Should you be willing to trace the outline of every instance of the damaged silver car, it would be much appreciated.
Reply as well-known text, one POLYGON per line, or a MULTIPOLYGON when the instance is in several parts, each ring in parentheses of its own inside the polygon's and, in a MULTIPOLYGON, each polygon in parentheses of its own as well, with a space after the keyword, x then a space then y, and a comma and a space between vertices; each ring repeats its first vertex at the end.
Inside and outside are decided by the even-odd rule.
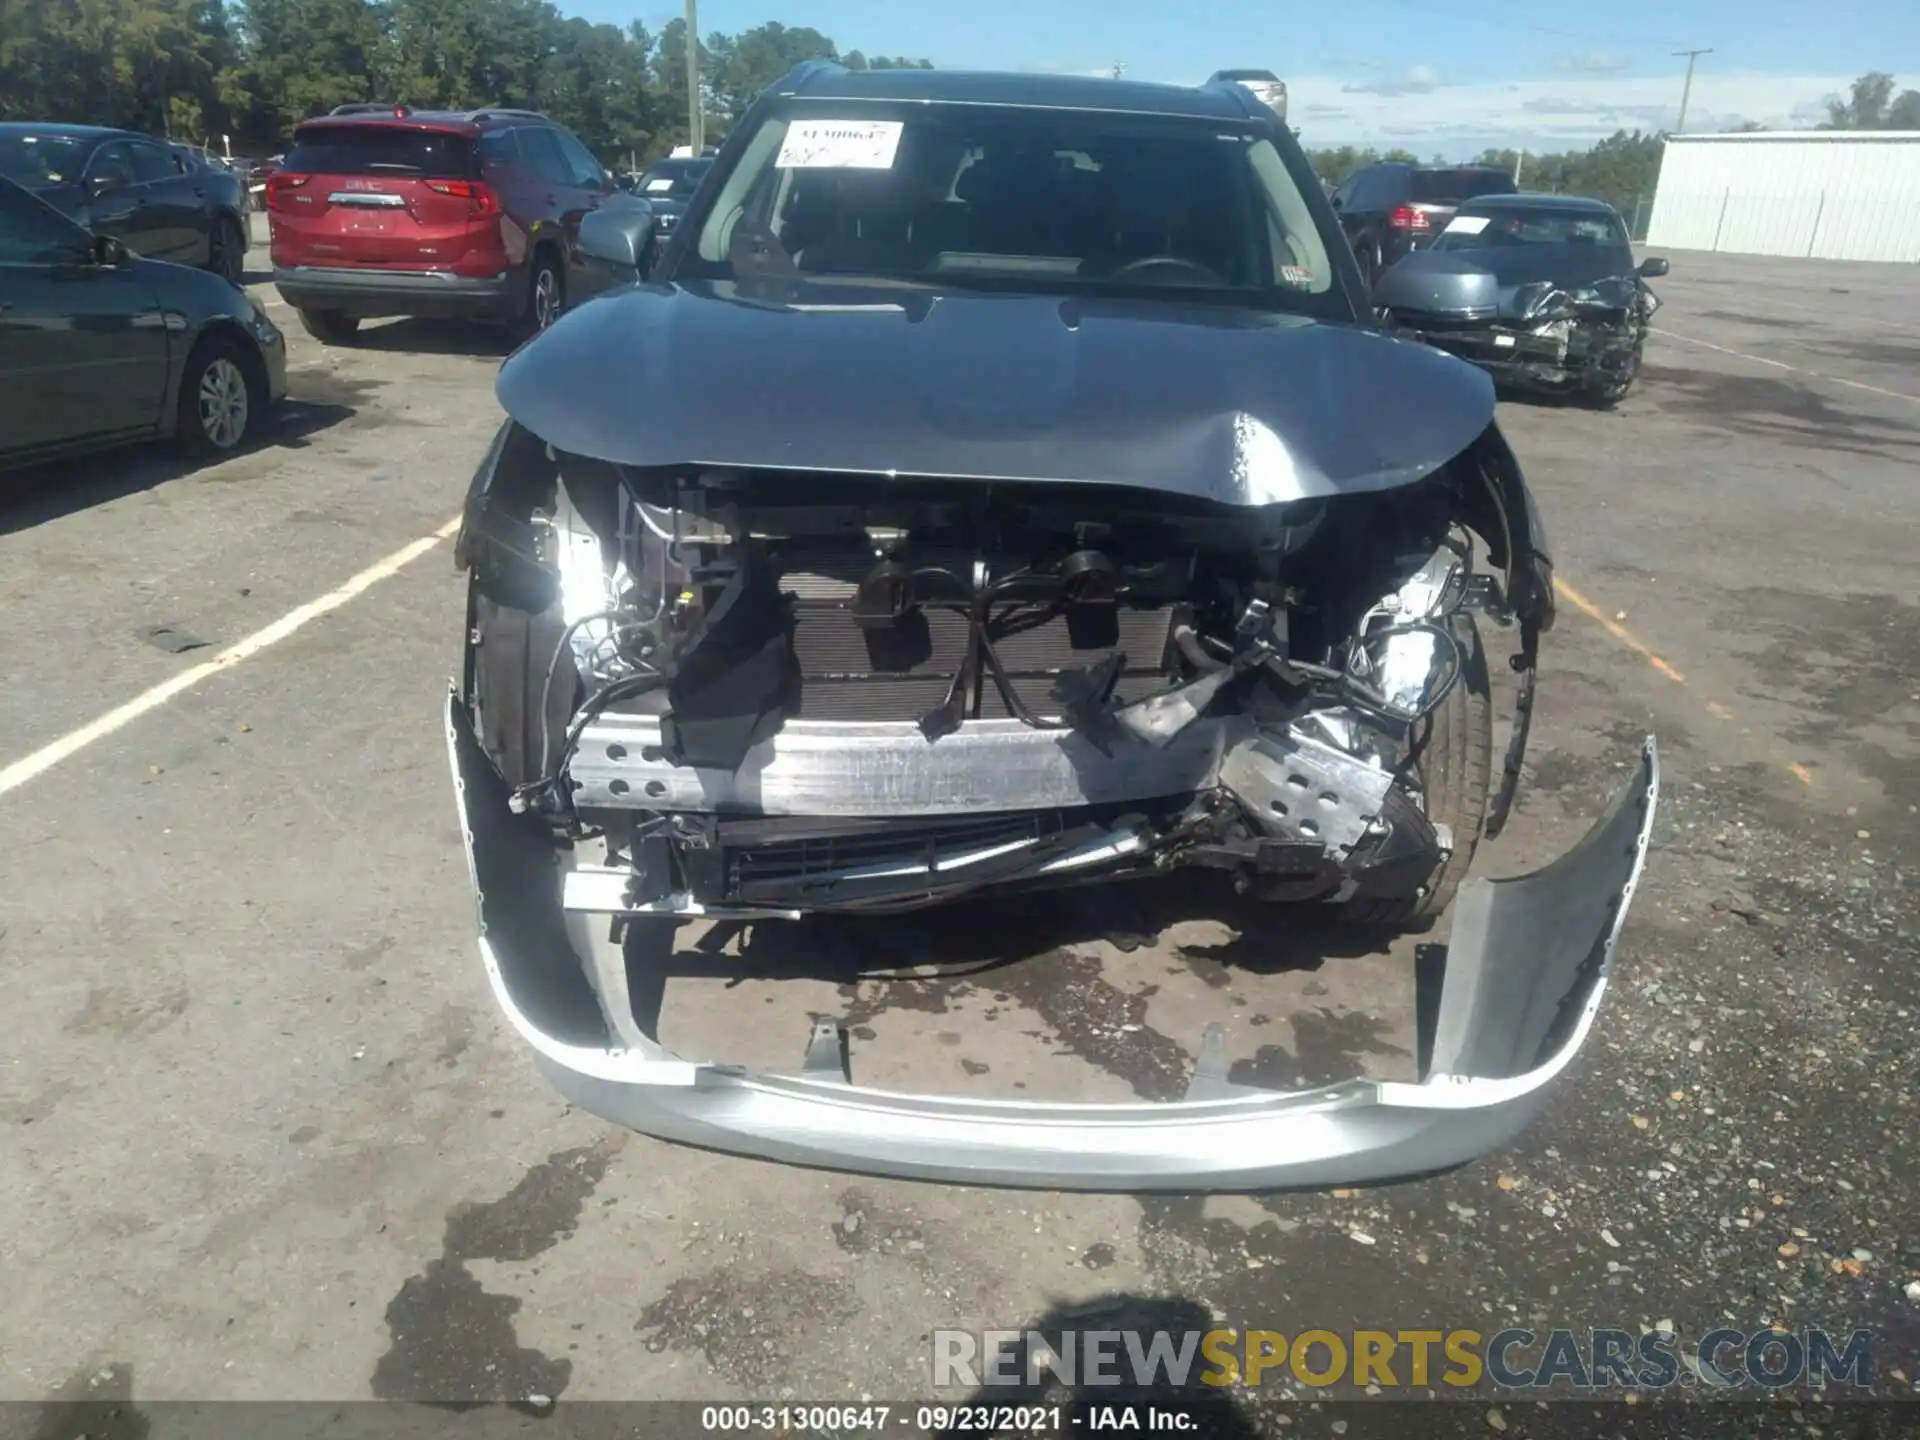
POLYGON ((506 362, 497 390, 508 417, 473 482, 456 558, 472 574, 465 663, 446 721, 491 985, 553 1083, 582 1107, 655 1136, 779 1160, 926 1179, 1083 1189, 1219 1189, 1347 1182, 1442 1169, 1508 1140, 1531 1117, 1591 1026, 1644 852, 1657 781, 1651 741, 1610 814, 1567 857, 1521 880, 1463 882, 1479 840, 1505 823, 1521 770, 1540 637, 1554 617, 1546 537, 1480 371, 1375 329, 1352 257, 1296 142, 1271 111, 1229 82, 1188 89, 1109 81, 804 66, 757 100, 658 256, 645 205, 603 209, 581 225, 581 248, 637 282, 577 309, 506 362), (1218 1027, 1194 1038, 1195 1073, 1179 1103, 1107 1105, 876 1090, 856 1084, 860 1057, 831 1016, 797 1029, 790 1073, 673 1055, 658 1040, 659 975, 677 925, 720 918, 775 925, 1172 872, 1220 871, 1286 927, 1307 903, 1388 931, 1452 922, 1418 1083, 1362 1081, 1285 1093, 1230 1082, 1218 1027), (1485 626, 1510 636, 1519 710, 1497 766, 1485 626))
POLYGON ((1431 248, 1409 257, 1378 278, 1374 299, 1398 323, 1415 331, 1425 342, 1482 367, 1498 382, 1532 392, 1581 396, 1605 408, 1624 398, 1640 371, 1646 335, 1660 302, 1645 281, 1669 274, 1669 261, 1655 257, 1636 263, 1626 227, 1613 207, 1600 200, 1562 195, 1519 194, 1481 197, 1460 207, 1431 248))

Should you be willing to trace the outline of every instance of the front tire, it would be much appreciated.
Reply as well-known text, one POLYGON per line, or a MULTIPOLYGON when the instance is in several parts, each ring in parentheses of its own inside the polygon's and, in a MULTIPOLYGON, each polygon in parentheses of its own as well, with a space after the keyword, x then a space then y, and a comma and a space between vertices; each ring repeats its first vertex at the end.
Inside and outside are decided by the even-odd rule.
POLYGON ((308 334, 325 345, 347 344, 355 336, 360 324, 359 317, 347 315, 337 311, 302 309, 298 312, 301 324, 308 334))
POLYGON ((1341 907, 1343 917, 1356 925, 1419 932, 1429 929, 1445 910, 1470 868, 1484 826, 1490 794, 1493 714, 1490 677, 1477 625, 1470 616, 1456 616, 1450 627, 1463 656, 1460 677, 1439 706, 1415 728, 1410 762, 1426 795, 1426 817, 1436 826, 1446 826, 1451 832, 1453 850, 1418 890, 1408 895, 1357 901, 1341 907))
POLYGON ((257 377, 257 368, 235 340, 215 335, 202 341, 192 354, 182 375, 176 432, 189 446, 218 456, 238 452, 256 432, 267 401, 257 377))
POLYGON ((1610 409, 1617 405, 1629 392, 1637 376, 1641 363, 1640 354, 1636 351, 1625 374, 1617 380, 1599 385, 1589 392, 1590 401, 1596 408, 1610 409))

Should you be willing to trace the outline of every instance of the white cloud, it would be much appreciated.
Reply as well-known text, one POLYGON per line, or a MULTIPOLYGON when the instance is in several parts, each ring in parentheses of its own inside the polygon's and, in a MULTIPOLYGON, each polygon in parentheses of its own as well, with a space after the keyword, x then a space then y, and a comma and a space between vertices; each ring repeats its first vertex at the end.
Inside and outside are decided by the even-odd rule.
MULTIPOLYGON (((1677 115, 1683 76, 1562 76, 1554 79, 1442 85, 1428 70, 1429 89, 1386 88, 1328 76, 1289 76, 1289 111, 1305 145, 1315 147, 1347 144, 1407 147, 1423 157, 1437 153, 1452 159, 1469 158, 1483 148, 1511 146, 1538 152, 1582 148, 1619 130, 1672 128, 1677 115)), ((1822 97, 1845 91, 1851 76, 1695 73, 1686 129, 1696 134, 1753 121, 1778 129, 1809 128, 1825 115, 1822 97)))
POLYGON ((1402 72, 1378 77, 1366 81, 1351 83, 1342 87, 1344 93, 1392 96, 1427 94, 1441 87, 1442 81, 1437 71, 1431 66, 1415 65, 1402 72))
POLYGON ((1591 74, 1615 74, 1630 68, 1634 62, 1631 58, 1608 52, 1601 51, 1582 54, 1555 57, 1555 69, 1564 72, 1591 74))

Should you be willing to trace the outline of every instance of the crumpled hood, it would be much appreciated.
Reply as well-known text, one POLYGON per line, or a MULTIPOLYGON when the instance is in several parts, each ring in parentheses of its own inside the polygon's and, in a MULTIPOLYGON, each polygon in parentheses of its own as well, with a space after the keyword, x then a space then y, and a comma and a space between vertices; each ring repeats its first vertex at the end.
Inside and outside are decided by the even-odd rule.
POLYGON ((1479 370, 1421 345, 1362 329, 1220 306, 855 287, 739 285, 635 285, 582 306, 508 359, 496 385, 501 404, 524 427, 559 449, 632 466, 683 464, 1132 486, 1242 506, 1393 488, 1426 476, 1471 444, 1494 418, 1494 389, 1479 370))
POLYGON ((1543 282, 1571 294, 1592 293, 1594 303, 1605 309, 1619 309, 1631 304, 1638 285, 1635 263, 1630 252, 1605 246, 1529 244, 1436 252, 1492 274, 1497 282, 1499 313, 1504 320, 1523 320, 1529 317, 1523 293, 1543 282))
POLYGON ((1545 280, 1568 291, 1589 287, 1607 278, 1634 276, 1636 266, 1630 252, 1606 246, 1525 244, 1438 252, 1494 274, 1504 290, 1545 280))

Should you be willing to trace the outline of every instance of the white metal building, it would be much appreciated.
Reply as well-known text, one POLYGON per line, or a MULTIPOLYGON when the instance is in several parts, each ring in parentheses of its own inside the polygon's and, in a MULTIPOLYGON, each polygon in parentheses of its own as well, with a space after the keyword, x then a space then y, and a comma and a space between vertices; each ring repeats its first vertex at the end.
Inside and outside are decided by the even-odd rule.
POLYGON ((1685 135, 1667 138, 1646 245, 1763 255, 1920 263, 1920 131, 1808 131, 1685 135))

